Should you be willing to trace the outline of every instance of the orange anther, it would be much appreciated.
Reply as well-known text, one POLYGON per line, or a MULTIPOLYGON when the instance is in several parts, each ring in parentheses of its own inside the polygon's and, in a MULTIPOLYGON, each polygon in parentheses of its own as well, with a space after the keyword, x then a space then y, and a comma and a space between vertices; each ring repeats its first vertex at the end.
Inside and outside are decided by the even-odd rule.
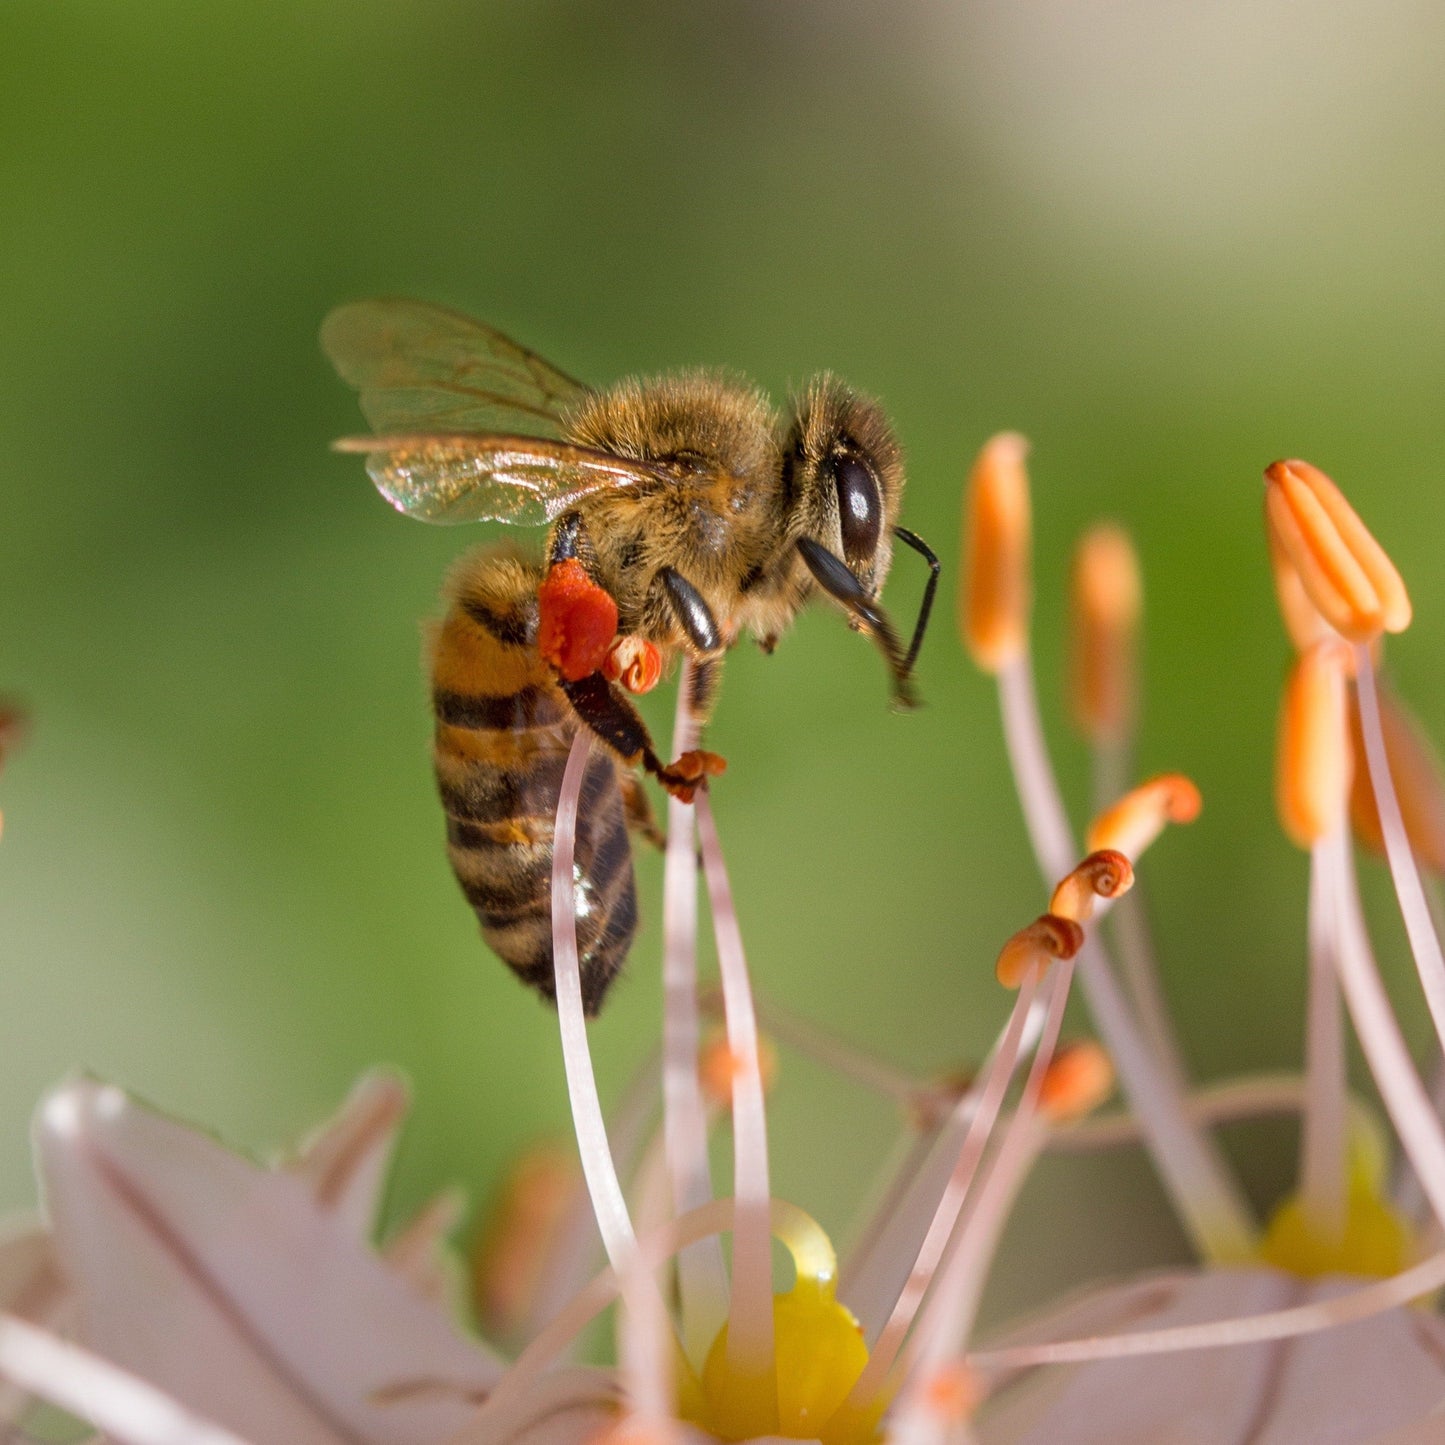
POLYGON ((1411 606, 1404 584, 1392 562, 1333 482, 1316 467, 1298 460, 1274 462, 1266 471, 1266 520, 1280 550, 1292 564, 1310 601, 1330 625, 1351 641, 1366 642, 1384 632, 1402 632, 1411 621, 1411 606))
POLYGON ((1199 791, 1190 779, 1181 774, 1173 773, 1158 776, 1137 787, 1097 817, 1088 830, 1086 842, 1091 852, 1107 849, 1117 850, 1135 861, 1169 823, 1190 823, 1198 816, 1202 803, 1199 791))
POLYGON ((1133 886, 1134 872, 1130 859, 1118 850, 1106 849, 1089 854, 1056 888, 1049 904, 1050 913, 1082 924, 1092 917, 1097 898, 1111 899, 1120 896, 1133 886))
POLYGON ((976 460, 968 482, 964 518, 965 569, 959 603, 959 624, 965 644, 977 665, 987 673, 996 673, 1026 648, 1031 596, 1030 553, 1031 526, 1029 488, 1025 464, 1028 448, 1027 440, 1015 433, 1001 433, 986 443, 976 460))
POLYGON ((640 695, 651 691, 660 679, 662 668, 661 656, 655 644, 631 634, 618 638, 607 654, 601 670, 608 680, 616 682, 629 692, 640 695))
POLYGON ((1111 1059, 1102 1046, 1093 1040, 1080 1040, 1060 1045, 1046 1069, 1040 1085, 1039 1108, 1055 1123, 1071 1122, 1089 1113, 1105 1100, 1114 1088, 1115 1075, 1111 1059))
POLYGON ((1308 596, 1296 568, 1283 549, 1272 526, 1266 526, 1266 534, 1277 601, 1287 634, 1297 651, 1301 652, 1335 634, 1308 596))
POLYGON ((1083 945, 1084 929, 1074 920, 1045 913, 1009 939, 999 953, 996 964, 996 978, 1006 988, 1019 988, 1031 968, 1046 969, 1052 961, 1072 959, 1083 945))
MULTIPOLYGON (((1445 776, 1439 758, 1420 725, 1399 700, 1382 688, 1378 694, 1386 753, 1407 837, 1420 864, 1441 876, 1445 876, 1445 776)), ((1364 750, 1357 703, 1352 696, 1349 708, 1349 723, 1355 760, 1350 803, 1351 822, 1360 843, 1383 855, 1383 838, 1364 750)))
POLYGON ((617 631, 618 613, 614 599, 591 579, 577 560, 567 559, 551 566, 538 591, 539 610, 537 640, 538 653, 567 681, 577 681, 602 669, 617 631))
POLYGON ((1317 643, 1299 656, 1287 677, 1279 715, 1275 782, 1276 802, 1283 830, 1301 848, 1308 849, 1343 824, 1351 777, 1352 751, 1348 734, 1346 697, 1347 651, 1337 640, 1317 643))
POLYGON ((959 1424, 971 1418, 984 1398, 985 1391, 983 1382, 975 1371, 962 1361, 954 1361, 939 1367, 927 1380, 923 1388, 923 1398, 928 1411, 941 1421, 950 1424, 959 1424))
POLYGON ((515 1162, 490 1208, 471 1250, 471 1272, 474 1303, 481 1323, 492 1334, 506 1338, 523 1323, 579 1179, 571 1153, 549 1143, 531 1149, 515 1162))
POLYGON ((699 1057, 699 1076, 705 1094, 714 1103, 723 1109, 731 1106, 734 1082, 755 1067, 759 1070, 765 1092, 770 1090, 777 1074, 777 1053, 768 1039, 760 1038, 756 1062, 752 1063, 735 1053, 729 1045, 725 1033, 719 1031, 704 1044, 699 1057))
POLYGON ((1137 635, 1142 608, 1142 585, 1137 558, 1127 531, 1115 525, 1103 523, 1089 530, 1081 539, 1075 551, 1072 571, 1071 704, 1077 726, 1095 744, 1119 740, 1129 732, 1135 713, 1137 635))

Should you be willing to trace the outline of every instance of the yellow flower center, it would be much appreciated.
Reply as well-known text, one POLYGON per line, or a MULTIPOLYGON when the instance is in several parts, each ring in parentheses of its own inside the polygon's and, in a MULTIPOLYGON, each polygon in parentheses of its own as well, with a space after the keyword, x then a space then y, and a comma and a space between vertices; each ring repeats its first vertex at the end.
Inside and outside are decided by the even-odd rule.
POLYGON ((1342 1229, 1333 1229, 1310 1214, 1297 1194, 1289 1195, 1278 1207, 1271 1218, 1259 1251, 1261 1260, 1271 1266, 1307 1279, 1333 1274, 1386 1278, 1404 1268, 1415 1254, 1412 1226, 1386 1198, 1384 1155, 1363 1131, 1355 1130, 1350 1141, 1350 1165, 1342 1229))
POLYGON ((686 1370, 679 1389, 679 1412, 683 1418, 725 1441, 737 1441, 772 1435, 819 1441, 824 1445, 871 1445, 878 1437, 878 1422, 889 1399, 885 1391, 861 1409, 843 1405, 868 1361, 868 1349, 859 1321, 836 1299, 836 1259, 823 1231, 798 1210, 786 1225, 774 1205, 774 1231, 793 1254, 798 1279, 791 1290, 773 1296, 774 1353, 771 1371, 747 1375, 730 1366, 726 1323, 713 1341, 699 1376, 686 1370))

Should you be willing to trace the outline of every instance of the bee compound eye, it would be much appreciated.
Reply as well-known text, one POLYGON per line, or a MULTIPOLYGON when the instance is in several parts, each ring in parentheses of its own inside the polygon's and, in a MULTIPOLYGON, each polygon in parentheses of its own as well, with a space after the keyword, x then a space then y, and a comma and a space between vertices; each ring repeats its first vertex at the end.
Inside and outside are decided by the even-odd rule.
POLYGON ((877 548, 882 527, 882 503, 878 484, 870 467, 860 457, 844 454, 834 461, 834 472, 838 495, 841 535, 845 554, 850 562, 858 563, 871 559, 877 548))

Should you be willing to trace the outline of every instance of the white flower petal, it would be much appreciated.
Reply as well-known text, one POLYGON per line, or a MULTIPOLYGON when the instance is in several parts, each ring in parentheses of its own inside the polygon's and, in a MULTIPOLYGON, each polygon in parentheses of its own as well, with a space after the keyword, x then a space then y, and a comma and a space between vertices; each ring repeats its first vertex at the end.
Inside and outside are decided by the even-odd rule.
POLYGON ((499 1362, 455 1333, 445 1317, 391 1272, 300 1180, 246 1162, 205 1136, 138 1106, 118 1090, 82 1080, 56 1091, 42 1107, 36 1126, 37 1150, 57 1247, 80 1301, 83 1337, 89 1344, 209 1418, 259 1442, 316 1445, 358 1440, 383 1445, 428 1445, 463 1424, 468 1408, 456 1398, 433 1392, 382 1404, 373 1397, 401 1380, 437 1379, 480 1392, 500 1375, 499 1362))
MULTIPOLYGON (((1246 1439, 1259 1445, 1362 1445, 1426 1420, 1445 1397, 1445 1329, 1437 1318, 1410 1308, 1338 1328, 1282 1341, 1094 1362, 1087 1365, 1043 1368, 1002 1391, 984 1410, 980 1437, 989 1445, 1202 1445, 1246 1439)), ((1160 1276, 1096 1291, 1010 1338, 1010 1344, 1127 1329, 1132 1332, 1261 1313, 1338 1293, 1359 1281, 1305 1281, 1268 1270, 1218 1271, 1181 1276, 1160 1276)))
POLYGON ((359 1238, 369 1238, 375 1227, 384 1184, 398 1135, 410 1105, 406 1084, 392 1071, 379 1069, 361 1076, 336 1115, 306 1140, 283 1167, 306 1181, 321 1204, 333 1210, 359 1238))

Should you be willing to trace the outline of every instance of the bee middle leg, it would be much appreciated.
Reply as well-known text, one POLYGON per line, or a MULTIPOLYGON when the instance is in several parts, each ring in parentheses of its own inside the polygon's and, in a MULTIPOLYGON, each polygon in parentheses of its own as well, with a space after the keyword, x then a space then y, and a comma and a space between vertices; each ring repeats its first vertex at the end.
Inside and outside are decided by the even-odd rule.
POLYGON ((625 822, 627 827, 660 851, 666 850, 667 834, 658 824, 654 815, 649 797, 636 773, 628 772, 620 774, 620 780, 625 822))
POLYGON ((629 765, 640 765, 655 777, 669 793, 684 802, 691 802, 698 787, 704 784, 707 777, 720 774, 726 767, 725 759, 700 749, 684 753, 670 765, 663 764, 656 752, 645 723, 623 694, 599 672, 574 681, 562 676, 560 685, 582 722, 629 765))

